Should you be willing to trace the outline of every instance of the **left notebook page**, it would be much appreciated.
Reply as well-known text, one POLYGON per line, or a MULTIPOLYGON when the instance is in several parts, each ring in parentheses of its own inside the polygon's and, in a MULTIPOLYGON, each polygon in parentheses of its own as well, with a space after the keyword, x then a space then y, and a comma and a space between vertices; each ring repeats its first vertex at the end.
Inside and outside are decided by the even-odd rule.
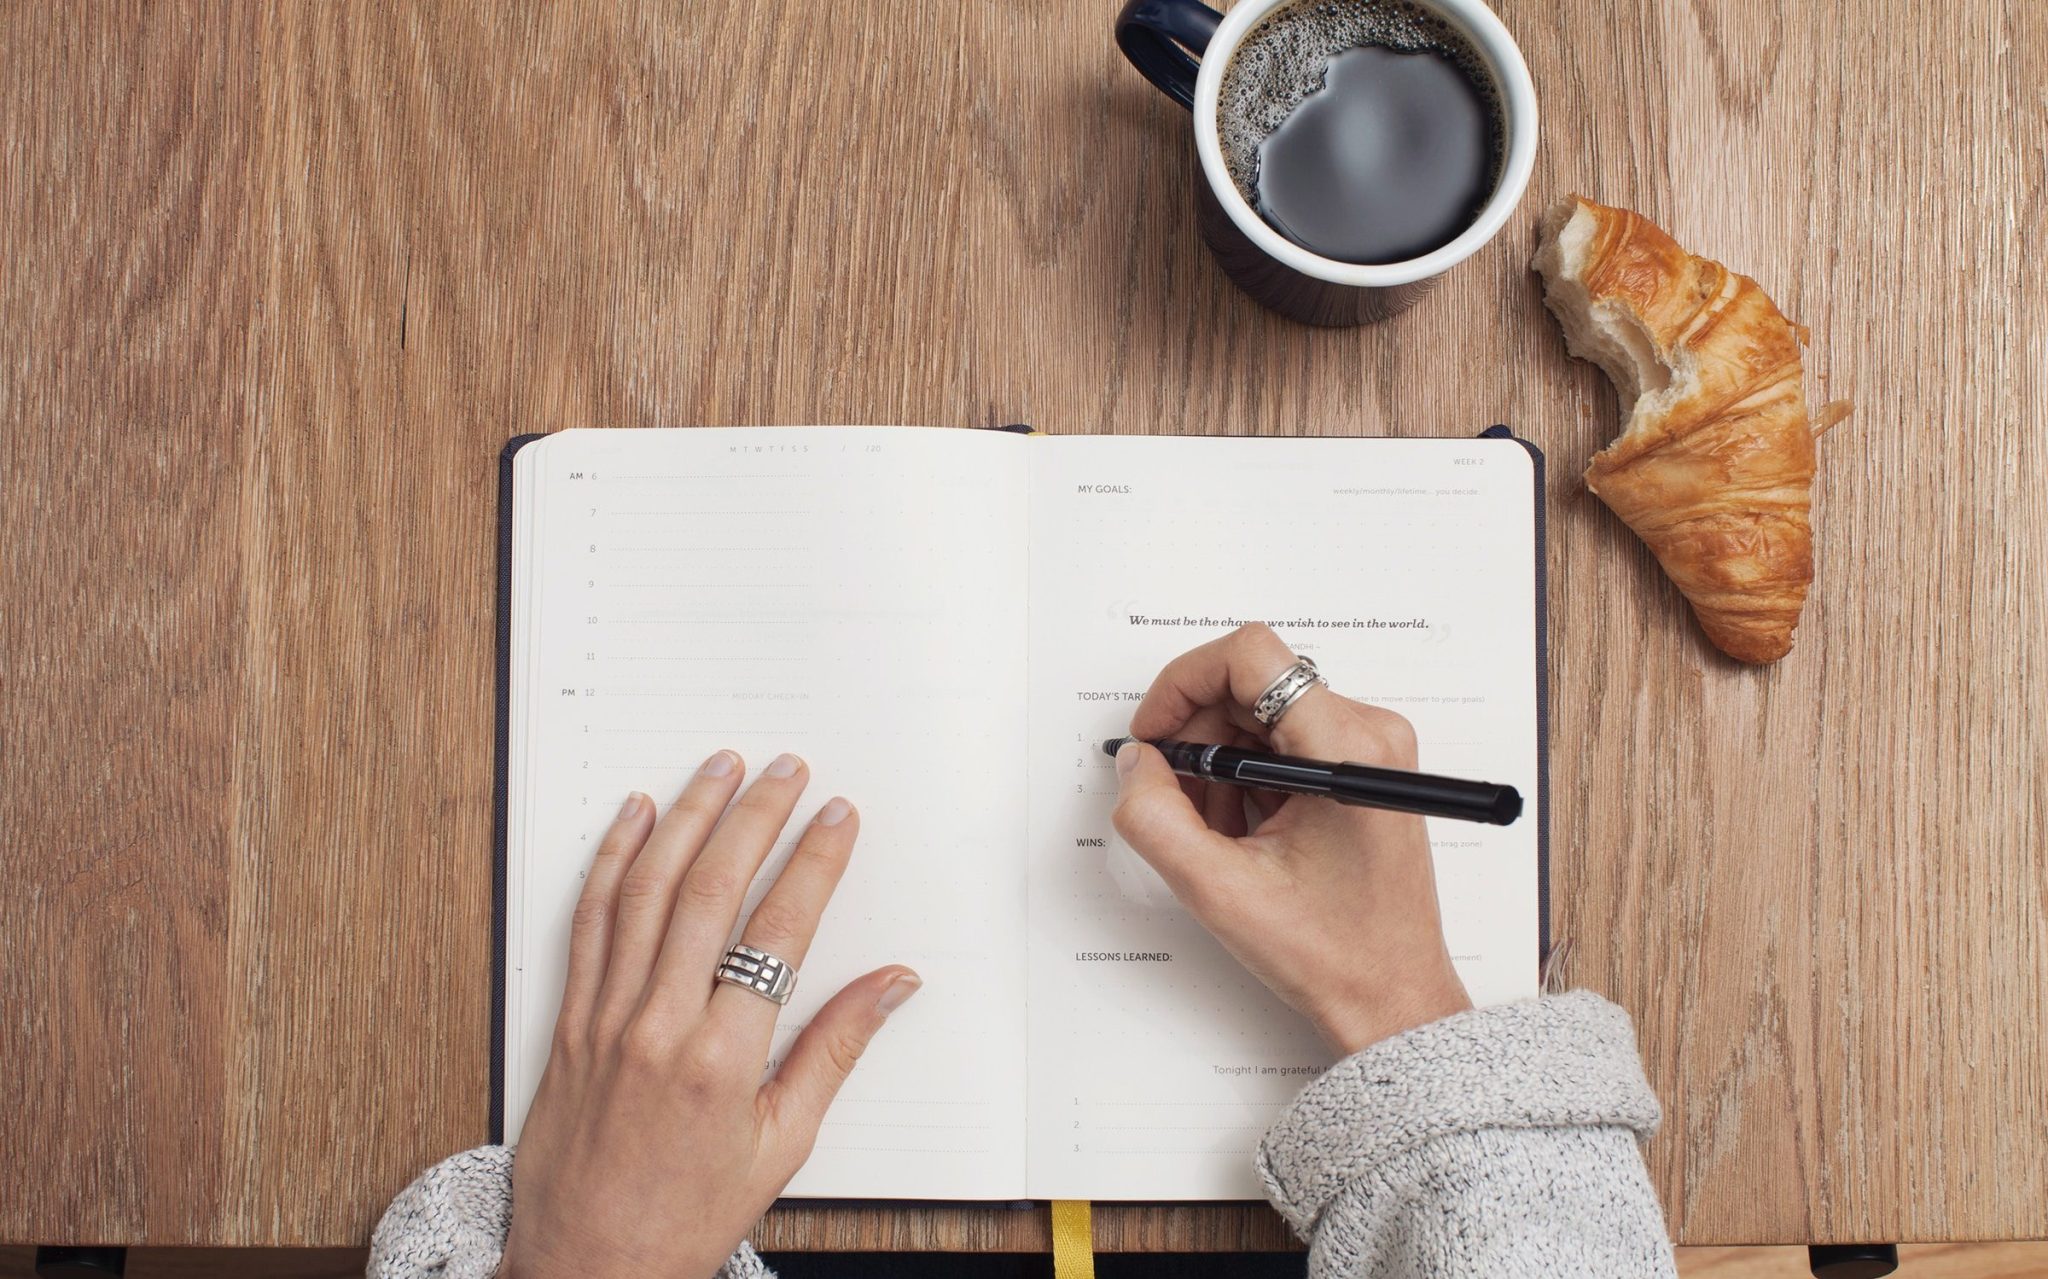
POLYGON ((877 1037, 825 1122, 812 1157, 787 1190, 789 1196, 1018 1199, 1024 1184, 1024 811, 1027 473, 1023 437, 992 432, 906 428, 703 428, 683 430, 565 431, 520 450, 515 467, 505 1052, 506 1139, 514 1142, 545 1063, 564 978, 571 913, 599 837, 630 789, 650 793, 665 810, 700 761, 723 747, 742 754, 753 777, 781 750, 804 757, 813 781, 746 901, 753 908, 818 805, 843 794, 860 809, 861 836, 769 1048, 771 1070, 819 1006, 848 980, 892 961, 916 967, 926 984, 877 1037))

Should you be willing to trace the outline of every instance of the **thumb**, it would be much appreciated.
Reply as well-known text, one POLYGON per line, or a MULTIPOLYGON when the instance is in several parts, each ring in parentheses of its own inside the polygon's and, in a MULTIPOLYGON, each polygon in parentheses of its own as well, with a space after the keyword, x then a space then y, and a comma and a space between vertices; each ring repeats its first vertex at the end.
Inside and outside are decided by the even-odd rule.
POLYGON ((854 980, 820 1008, 797 1039, 775 1077, 762 1090, 778 1144, 792 1155, 791 1174, 807 1157, 827 1109, 890 1013, 915 993, 923 981, 909 968, 893 965, 854 980))
POLYGON ((1200 862, 1213 859, 1218 841, 1229 842, 1208 827, 1160 752, 1149 744, 1133 741, 1121 747, 1115 759, 1120 792, 1112 822, 1123 839, 1180 894, 1182 887, 1201 879, 1200 862))

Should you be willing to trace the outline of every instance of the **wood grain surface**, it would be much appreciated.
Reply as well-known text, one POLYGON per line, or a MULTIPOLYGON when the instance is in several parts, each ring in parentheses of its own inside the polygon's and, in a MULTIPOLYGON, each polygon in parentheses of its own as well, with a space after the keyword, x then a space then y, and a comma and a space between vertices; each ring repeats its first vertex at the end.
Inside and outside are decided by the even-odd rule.
MULTIPOLYGON (((360 1245, 386 1200, 426 1163, 485 1136, 494 457, 509 435, 576 425, 1027 421, 1054 432, 1458 433, 1509 421, 1550 454, 1555 927, 1577 943, 1572 977, 1633 1011, 1667 1123, 1646 1153, 1675 1233, 1687 1243, 2048 1236, 2048 877, 2039 848, 2048 757, 2048 288, 2034 256, 2048 229, 2048 9, 2028 1, 1500 0, 1539 87, 1545 132, 1529 197, 1505 234, 1408 314, 1375 329, 1312 332, 1262 313, 1221 279, 1193 235, 1189 123, 1113 52, 1110 3, 707 3, 563 6, 7 5, 0 9, 0 743, 0 953, 10 1105, 0 1112, 0 1238, 21 1242, 360 1245), (1820 449, 1817 588, 1792 656, 1763 672, 1716 658, 1647 554, 1574 478, 1614 425, 1615 397, 1595 369, 1567 361, 1526 266, 1539 208, 1570 190, 1644 210, 1691 247, 1749 272, 1814 333, 1812 397, 1859 404, 1820 449)), ((1042 1247, 1037 1213, 807 1210, 764 1223, 766 1246, 1042 1247)), ((1227 1208, 1108 1214, 1104 1247, 1278 1240, 1271 1215, 1227 1208)))

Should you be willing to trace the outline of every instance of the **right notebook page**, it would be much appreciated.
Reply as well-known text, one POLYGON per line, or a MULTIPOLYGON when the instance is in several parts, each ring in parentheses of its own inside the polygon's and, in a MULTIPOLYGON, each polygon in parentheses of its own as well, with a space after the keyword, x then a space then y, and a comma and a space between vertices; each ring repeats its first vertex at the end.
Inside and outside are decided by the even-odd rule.
POLYGON ((1314 657, 1338 693, 1398 709, 1417 726, 1424 770, 1515 784, 1528 802, 1522 819, 1508 828, 1429 820, 1449 946, 1474 1001, 1488 1004, 1536 994, 1540 927, 1536 558, 1533 459, 1513 440, 1051 437, 1031 440, 1029 882, 1029 1196, 1039 1199, 1259 1199, 1252 1159, 1259 1137, 1284 1105, 1334 1057, 1309 1026, 1256 982, 1176 904, 1162 882, 1112 831, 1115 773, 1097 744, 1122 733, 1150 681, 1168 659, 1245 621, 1268 622, 1295 651, 1314 657))

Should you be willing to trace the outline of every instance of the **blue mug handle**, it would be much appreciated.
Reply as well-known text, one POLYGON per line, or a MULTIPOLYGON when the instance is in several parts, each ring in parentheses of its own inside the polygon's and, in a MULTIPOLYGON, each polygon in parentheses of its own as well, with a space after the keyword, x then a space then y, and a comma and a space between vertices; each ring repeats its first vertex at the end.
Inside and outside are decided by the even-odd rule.
POLYGON ((1194 0, 1128 0, 1116 19, 1115 38, 1122 53, 1152 84, 1183 107, 1192 110, 1199 64, 1194 56, 1204 52, 1224 15, 1194 0))

